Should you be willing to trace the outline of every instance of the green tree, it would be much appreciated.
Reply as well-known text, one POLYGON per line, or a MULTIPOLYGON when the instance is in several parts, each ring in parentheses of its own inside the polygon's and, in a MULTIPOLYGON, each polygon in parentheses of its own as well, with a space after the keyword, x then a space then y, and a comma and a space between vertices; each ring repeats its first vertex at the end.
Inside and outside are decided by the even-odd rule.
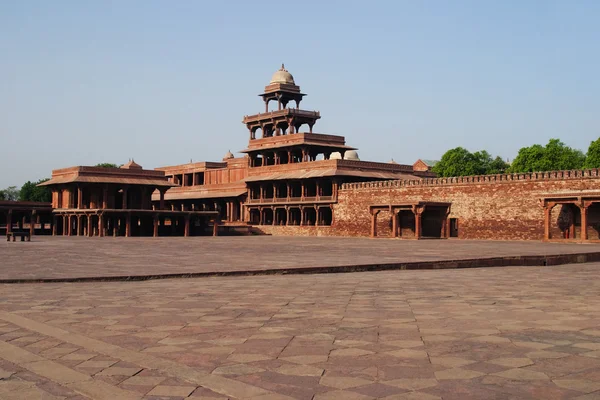
POLYGON ((21 188, 19 198, 22 201, 30 201, 47 202, 51 202, 52 197, 51 192, 49 188, 45 186, 36 186, 38 185, 48 180, 49 179, 42 179, 34 183, 30 181, 26 182, 21 188))
POLYGON ((543 146, 536 144, 529 147, 525 147, 520 149, 517 156, 514 160, 510 167, 510 172, 536 172, 541 171, 564 170, 580 169, 584 166, 585 156, 580 150, 574 149, 566 145, 558 139, 550 139, 547 145, 543 146))
POLYGON ((15 186, 11 186, 5 189, 1 190, 0 191, 0 200, 13 201, 17 201, 19 198, 19 189, 15 186))
POLYGON ((439 177, 447 177, 494 174, 505 172, 507 165, 500 157, 493 158, 488 152, 484 150, 473 153, 461 147, 457 147, 446 152, 438 163, 436 163, 432 169, 439 177))
POLYGON ((600 137, 598 140, 592 141, 588 149, 584 165, 584 168, 588 169, 591 168, 600 168, 600 137))
POLYGON ((96 167, 111 168, 117 168, 119 167, 115 164, 111 163, 100 163, 96 165, 96 167))

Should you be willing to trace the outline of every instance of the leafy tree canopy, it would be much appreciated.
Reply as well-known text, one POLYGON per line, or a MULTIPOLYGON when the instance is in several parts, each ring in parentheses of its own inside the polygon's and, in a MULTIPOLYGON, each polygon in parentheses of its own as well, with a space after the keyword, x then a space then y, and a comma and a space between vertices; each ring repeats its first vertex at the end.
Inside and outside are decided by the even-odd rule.
POLYGON ((11 186, 5 189, 1 190, 0 191, 0 200, 13 201, 17 201, 19 198, 19 189, 15 186, 11 186))
POLYGON ((96 165, 96 167, 111 168, 117 168, 119 167, 115 164, 111 163, 100 163, 96 165))
POLYGON ((45 186, 39 187, 37 185, 44 182, 49 179, 42 179, 36 182, 27 181, 21 188, 19 195, 19 200, 26 201, 51 202, 51 192, 49 188, 45 186))
POLYGON ((600 138, 591 143, 588 149, 584 165, 584 168, 600 168, 600 138))
POLYGON ((510 172, 534 172, 543 171, 580 169, 584 166, 585 156, 580 150, 573 149, 562 142, 558 139, 551 139, 546 146, 536 144, 529 147, 525 147, 520 149, 517 156, 512 163, 510 167, 510 172))
POLYGON ((498 156, 494 158, 485 150, 472 153, 461 147, 457 147, 446 152, 438 163, 436 163, 432 169, 439 177, 448 177, 491 174, 504 173, 508 165, 498 156))

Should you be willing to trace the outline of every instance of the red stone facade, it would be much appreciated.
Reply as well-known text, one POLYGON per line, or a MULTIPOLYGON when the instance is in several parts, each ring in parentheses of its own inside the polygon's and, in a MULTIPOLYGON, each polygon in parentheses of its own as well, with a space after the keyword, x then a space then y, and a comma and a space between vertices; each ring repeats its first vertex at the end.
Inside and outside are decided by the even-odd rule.
MULTIPOLYGON (((369 207, 374 204, 391 204, 410 201, 448 202, 452 204, 448 224, 452 219, 453 229, 452 236, 464 239, 544 240, 545 218, 543 204, 540 199, 555 196, 561 198, 566 195, 578 197, 600 191, 600 174, 598 170, 522 174, 481 176, 457 178, 438 178, 413 181, 395 181, 349 184, 343 185, 339 190, 338 203, 334 206, 335 220, 330 234, 349 236, 369 236, 371 227, 369 207)), ((563 238, 572 221, 575 231, 571 238, 576 239, 581 237, 581 218, 576 211, 574 216, 564 210, 568 206, 560 204, 552 210, 550 221, 550 234, 553 239, 563 238)), ((594 203, 588 207, 588 239, 598 239, 600 226, 600 207, 594 203)), ((378 236, 391 236, 391 213, 381 212, 376 223, 378 236)), ((410 227, 404 235, 410 237, 410 227)), ((405 226, 410 226, 410 221, 406 221, 405 226)))

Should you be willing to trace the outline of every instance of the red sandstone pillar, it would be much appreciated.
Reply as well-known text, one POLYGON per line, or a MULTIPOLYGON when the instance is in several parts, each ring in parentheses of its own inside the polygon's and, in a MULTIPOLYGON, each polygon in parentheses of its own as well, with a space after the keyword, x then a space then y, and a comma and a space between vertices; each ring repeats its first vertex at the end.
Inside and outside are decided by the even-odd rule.
POLYGON ((53 215, 52 234, 52 236, 56 236, 57 234, 57 216, 55 215, 53 215))
POLYGON ((545 233, 544 234, 544 239, 547 240, 551 239, 550 225, 551 219, 551 213, 553 206, 549 205, 545 205, 544 210, 545 219, 544 226, 545 233))
POLYGON ((127 237, 131 237, 131 215, 129 214, 127 214, 126 219, 126 229, 125 236, 127 237))
POLYGON ((94 236, 93 223, 92 219, 92 215, 88 215, 87 218, 87 231, 88 237, 90 237, 94 236))
POLYGON ((122 209, 127 209, 128 207, 128 203, 127 199, 128 195, 128 189, 129 188, 125 187, 121 190, 123 190, 123 196, 122 209))
POLYGON ((100 237, 104 237, 105 235, 104 217, 103 214, 99 214, 98 217, 98 234, 100 237))
POLYGON ((154 215, 154 224, 153 235, 154 237, 158 237, 159 235, 159 219, 158 215, 154 215))
POLYGON ((7 215, 7 234, 12 232, 12 210, 9 209, 7 215))
POLYGON ((184 218, 185 223, 184 228, 184 237, 188 237, 190 232, 190 216, 188 215, 187 214, 184 218))
POLYGON ((159 189, 160 195, 159 211, 160 210, 164 210, 165 204, 163 203, 165 203, 164 199, 165 191, 164 189, 159 189))
POLYGON ((106 185, 103 189, 103 194, 102 207, 103 209, 107 209, 108 207, 108 188, 106 185))
POLYGON ((213 228, 213 236, 218 236, 218 228, 219 222, 217 218, 214 219, 213 228))
POLYGON ((396 238, 397 236, 398 238, 398 220, 399 214, 395 210, 391 210, 393 211, 392 216, 392 237, 396 238))
POLYGON ((77 208, 79 209, 83 208, 83 193, 82 188, 78 186, 77 189, 78 198, 77 201, 77 208))
POLYGON ((32 211, 30 215, 30 236, 34 236, 35 230, 36 211, 32 211))
POLYGON ((415 215, 415 235, 416 239, 421 239, 422 225, 421 213, 419 212, 418 211, 415 215))
POLYGON ((585 204, 580 207, 581 213, 581 240, 588 240, 587 229, 588 208, 585 204))
POLYGON ((371 235, 369 235, 373 238, 377 236, 377 216, 379 212, 380 211, 372 211, 371 216, 371 235))
POLYGON ((304 224, 304 219, 305 215, 304 211, 304 207, 301 206, 300 209, 300 226, 303 226, 304 224))

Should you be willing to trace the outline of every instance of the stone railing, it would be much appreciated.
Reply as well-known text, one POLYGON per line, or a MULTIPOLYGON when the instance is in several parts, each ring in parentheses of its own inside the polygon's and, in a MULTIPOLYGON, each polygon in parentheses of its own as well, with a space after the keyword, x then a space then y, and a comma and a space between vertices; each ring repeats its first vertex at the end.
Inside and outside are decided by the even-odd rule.
POLYGON ((294 116, 314 118, 320 118, 320 111, 311 111, 303 110, 292 108, 285 108, 285 109, 267 112, 251 115, 244 116, 243 123, 247 123, 266 119, 279 117, 284 116, 294 116))
POLYGON ((341 190, 347 190, 368 188, 391 187, 428 186, 439 186, 463 184, 498 183, 502 182, 525 181, 536 181, 563 180, 600 177, 600 169, 591 169, 587 170, 571 170, 506 174, 470 176, 442 178, 430 178, 415 180, 395 180, 354 183, 345 183, 341 185, 341 190))
POLYGON ((309 203, 330 201, 334 201, 334 196, 307 196, 305 197, 274 197, 259 199, 248 199, 246 204, 259 204, 282 203, 309 203))

